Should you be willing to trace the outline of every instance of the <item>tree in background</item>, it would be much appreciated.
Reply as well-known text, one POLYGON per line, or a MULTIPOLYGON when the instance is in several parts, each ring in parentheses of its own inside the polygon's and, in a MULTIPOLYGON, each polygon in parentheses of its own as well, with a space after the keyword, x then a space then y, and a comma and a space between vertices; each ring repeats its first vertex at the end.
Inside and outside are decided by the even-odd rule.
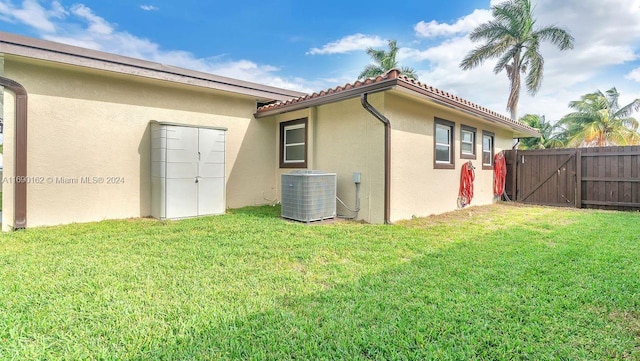
POLYGON ((414 69, 407 67, 399 67, 396 57, 399 49, 396 40, 388 40, 388 51, 368 48, 366 52, 372 59, 374 63, 366 66, 359 76, 359 79, 374 77, 381 75, 392 69, 398 68, 404 76, 418 80, 414 69))
POLYGON ((640 110, 640 99, 636 99, 622 108, 619 104, 619 91, 614 87, 604 93, 599 90, 582 96, 580 100, 570 102, 569 107, 576 111, 566 115, 558 123, 565 128, 569 146, 599 146, 640 144, 639 121, 630 115, 640 110))
POLYGON ((561 126, 547 122, 544 115, 527 114, 520 118, 520 122, 528 125, 538 130, 541 136, 540 138, 524 138, 520 140, 519 149, 540 149, 561 148, 566 145, 566 140, 565 135, 561 126))
POLYGON ((493 70, 497 74, 506 71, 510 84, 510 94, 507 103, 507 110, 511 112, 511 118, 516 120, 521 84, 520 74, 526 74, 526 88, 531 95, 535 95, 539 89, 542 81, 544 60, 539 50, 541 42, 548 41, 557 46, 560 50, 573 49, 574 38, 567 31, 555 26, 548 26, 541 28, 535 28, 536 20, 533 16, 533 11, 530 0, 510 0, 491 7, 493 20, 478 26, 470 34, 470 40, 475 41, 485 41, 485 43, 471 51, 460 63, 460 67, 464 70, 470 70, 482 64, 486 60, 497 57, 498 61, 493 70))

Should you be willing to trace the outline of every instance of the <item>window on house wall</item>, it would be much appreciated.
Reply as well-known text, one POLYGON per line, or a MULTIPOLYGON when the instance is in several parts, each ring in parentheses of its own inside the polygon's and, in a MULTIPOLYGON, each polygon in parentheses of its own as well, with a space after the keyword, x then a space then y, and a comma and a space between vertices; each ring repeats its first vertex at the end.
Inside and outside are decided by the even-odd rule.
POLYGON ((454 158, 454 146, 453 137, 455 124, 452 122, 436 118, 435 121, 435 128, 434 132, 435 136, 434 149, 434 168, 451 169, 455 167, 454 158))
POLYGON ((280 123, 280 168, 307 168, 307 118, 297 120, 280 123))
POLYGON ((483 131, 482 140, 482 161, 483 169, 493 169, 494 142, 495 137, 494 133, 483 131))
POLYGON ((476 128, 471 127, 463 125, 462 124, 460 132, 460 139, 461 147, 460 154, 461 158, 468 159, 476 159, 476 128))

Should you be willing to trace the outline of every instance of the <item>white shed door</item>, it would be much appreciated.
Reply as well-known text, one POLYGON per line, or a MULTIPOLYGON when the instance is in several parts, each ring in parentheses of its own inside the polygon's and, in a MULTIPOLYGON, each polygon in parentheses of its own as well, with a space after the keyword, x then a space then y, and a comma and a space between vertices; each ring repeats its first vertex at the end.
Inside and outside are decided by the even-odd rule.
POLYGON ((199 131, 199 142, 198 185, 198 215, 217 214, 224 213, 225 207, 225 131, 221 130, 201 128, 199 131))
POLYGON ((174 126, 167 126, 167 147, 166 192, 166 218, 177 218, 190 217, 198 214, 198 183, 196 183, 198 172, 198 129, 194 128, 174 126))

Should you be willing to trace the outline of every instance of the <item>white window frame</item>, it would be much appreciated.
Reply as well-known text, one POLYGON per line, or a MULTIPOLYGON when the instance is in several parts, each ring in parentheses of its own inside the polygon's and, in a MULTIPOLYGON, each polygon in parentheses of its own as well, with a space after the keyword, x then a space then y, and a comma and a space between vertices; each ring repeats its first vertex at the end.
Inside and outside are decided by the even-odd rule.
POLYGON ((439 169, 455 169, 455 123, 439 118, 434 118, 434 132, 433 137, 434 145, 433 150, 434 168, 439 169), (437 160, 437 151, 438 147, 446 147, 448 150, 448 160, 437 160), (447 131, 448 137, 448 143, 442 143, 437 141, 437 134, 439 130, 447 131))
POLYGON ((440 143, 436 141, 436 148, 439 146, 445 146, 448 150, 448 160, 438 160, 436 156, 436 163, 443 164, 451 164, 451 127, 443 124, 436 124, 436 139, 438 138, 437 133, 438 129, 442 129, 446 131, 448 135, 448 142, 446 143, 440 143))
POLYGON ((476 159, 476 132, 477 132, 476 128, 469 127, 462 124, 460 132, 460 152, 461 158, 470 159, 476 159), (471 135, 471 140, 472 141, 468 142, 464 140, 464 134, 467 133, 471 135), (467 152, 464 148, 464 144, 469 144, 471 147, 471 152, 467 152))
POLYGON ((492 168, 493 166, 493 160, 495 145, 495 135, 492 133, 483 131, 482 138, 482 164, 484 168, 492 168), (489 163, 485 163, 484 159, 485 159, 484 155, 485 153, 489 153, 489 163), (490 143, 489 142, 489 147, 487 150, 485 147, 485 138, 489 139, 490 143))
POLYGON ((307 124, 297 124, 295 125, 285 126, 283 130, 284 135, 283 146, 283 163, 301 163, 305 162, 304 155, 302 159, 288 160, 287 155, 287 151, 288 147, 297 146, 301 146, 299 145, 305 146, 305 142, 295 143, 287 143, 287 132, 292 130, 301 129, 305 129, 307 124))
POLYGON ((279 123, 279 168, 307 168, 308 148, 308 131, 307 127, 308 123, 308 118, 296 119, 279 123), (294 143, 286 144, 288 136, 291 131, 300 131, 301 128, 304 135, 303 141, 294 143), (290 154, 289 149, 294 146, 302 146, 304 149, 304 153, 301 159, 286 159, 290 154))

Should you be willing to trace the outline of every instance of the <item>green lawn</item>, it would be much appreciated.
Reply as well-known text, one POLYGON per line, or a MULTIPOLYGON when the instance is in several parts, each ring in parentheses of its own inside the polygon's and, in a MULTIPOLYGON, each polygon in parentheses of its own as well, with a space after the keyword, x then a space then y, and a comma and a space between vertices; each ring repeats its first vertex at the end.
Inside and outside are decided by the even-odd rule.
POLYGON ((278 207, 246 208, 222 216, 163 223, 146 219, 115 221, 26 230, 0 236, 0 360, 70 360, 89 359, 112 360, 286 359, 465 360, 640 360, 640 214, 497 205, 467 209, 437 217, 417 219, 392 226, 341 223, 309 226, 280 220, 278 207))
MULTIPOLYGON (((0 212, 2 209, 2 193, 1 184, 0 187, 0 212)), ((4 153, 3 152, 3 143, 0 143, 0 154, 4 153)), ((2 175, 2 172, 0 172, 0 175, 2 175)), ((0 220, 1 222, 1 218, 0 220)))

